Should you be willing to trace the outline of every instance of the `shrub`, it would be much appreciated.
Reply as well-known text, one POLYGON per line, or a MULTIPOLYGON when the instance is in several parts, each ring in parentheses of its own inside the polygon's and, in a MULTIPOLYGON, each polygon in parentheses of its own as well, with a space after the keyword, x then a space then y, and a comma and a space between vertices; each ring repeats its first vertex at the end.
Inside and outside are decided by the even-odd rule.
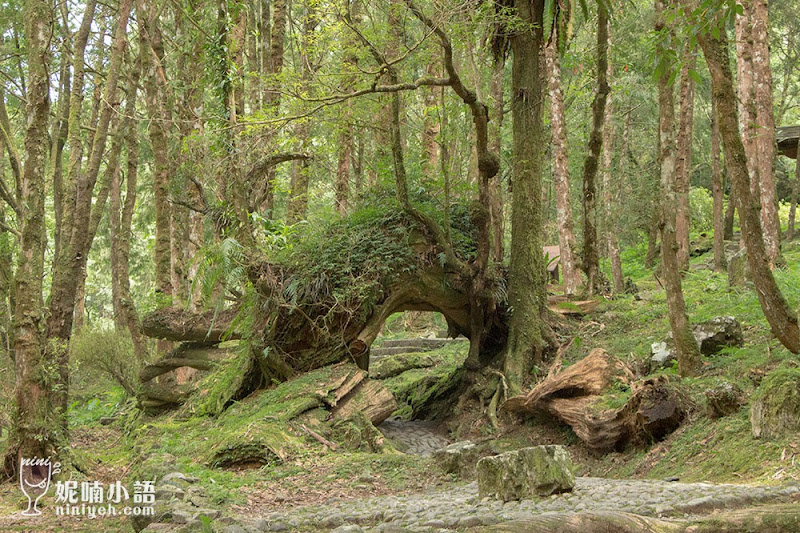
POLYGON ((112 328, 101 327, 91 328, 86 327, 74 334, 70 344, 70 357, 74 367, 72 374, 76 380, 84 379, 86 383, 91 383, 91 379, 99 374, 109 377, 121 385, 128 395, 134 395, 141 366, 134 354, 132 342, 127 332, 121 333, 112 328))

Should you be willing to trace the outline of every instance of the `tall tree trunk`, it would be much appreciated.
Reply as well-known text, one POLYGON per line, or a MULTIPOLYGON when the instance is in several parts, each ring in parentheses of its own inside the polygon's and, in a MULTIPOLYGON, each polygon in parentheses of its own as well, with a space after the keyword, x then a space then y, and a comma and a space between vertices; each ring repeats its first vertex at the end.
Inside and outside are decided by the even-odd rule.
POLYGON ((584 163, 583 174, 583 222, 584 228, 583 245, 582 268, 587 278, 587 286, 589 294, 593 294, 597 287, 599 272, 599 257, 597 237, 597 194, 596 177, 602 150, 603 128, 606 100, 610 90, 607 79, 608 59, 608 14, 606 5, 601 1, 598 5, 597 53, 597 89, 592 106, 592 127, 588 147, 588 152, 584 163))
MULTIPOLYGON (((65 197, 71 204, 69 210, 65 208, 62 232, 62 249, 53 271, 47 327, 48 349, 54 350, 61 381, 53 398, 55 407, 66 411, 68 403, 68 378, 69 366, 67 345, 72 332, 75 307, 91 245, 92 225, 93 194, 102 161, 111 120, 116 111, 118 95, 117 89, 127 41, 126 31, 133 0, 124 0, 120 3, 118 19, 113 36, 111 54, 96 127, 88 155, 85 169, 81 171, 81 160, 75 162, 76 168, 70 168, 70 175, 65 197)), ((99 196, 96 208, 102 211, 105 199, 99 196)))
MULTIPOLYGON (((617 190, 622 177, 621 173, 614 179, 612 169, 613 165, 614 139, 613 114, 613 103, 611 93, 606 104, 604 123, 604 135, 602 157, 602 172, 604 213, 604 229, 607 247, 607 256, 611 265, 612 277, 614 292, 618 294, 624 292, 624 284, 617 231, 614 222, 616 218, 617 190)), ((625 145, 620 156, 620 162, 624 158, 625 145)), ((609 78, 612 70, 609 66, 609 78)))
POLYGON ((675 174, 675 180, 677 203, 675 230, 678 247, 678 263, 681 270, 686 271, 689 267, 690 237, 691 216, 689 205, 690 182, 694 101, 694 82, 689 73, 694 67, 694 51, 687 45, 684 54, 683 66, 681 72, 678 133, 677 138, 677 156, 675 174))
POLYGON ((761 219, 766 249, 772 268, 783 263, 780 250, 780 231, 779 210, 774 169, 776 156, 775 124, 772 89, 773 85, 770 64, 768 0, 753 0, 752 20, 753 42, 753 69, 755 80, 755 99, 758 134, 756 141, 758 157, 758 171, 761 201, 761 219))
POLYGON ((533 363, 540 359, 544 346, 542 317, 546 304, 545 288, 546 276, 542 245, 543 216, 541 206, 544 133, 542 110, 543 91, 539 55, 543 45, 542 26, 544 1, 516 0, 515 4, 516 12, 525 29, 516 31, 510 38, 513 58, 512 69, 513 170, 511 256, 509 272, 508 301, 514 312, 509 321, 509 336, 504 365, 504 371, 511 395, 519 393, 524 378, 533 363))
POLYGON ((129 268, 130 246, 132 234, 132 222, 137 193, 136 189, 139 159, 138 138, 134 119, 142 61, 141 54, 132 69, 128 83, 126 105, 121 131, 127 152, 125 184, 127 193, 122 201, 122 189, 123 173, 118 169, 112 172, 112 177, 109 204, 109 221, 112 288, 112 299, 114 303, 114 321, 118 331, 125 329, 130 333, 135 355, 140 362, 145 361, 147 354, 146 342, 142 333, 137 311, 130 290, 130 273, 129 268))
POLYGON ((569 295, 577 294, 582 279, 575 255, 577 248, 570 196, 569 169, 565 105, 562 89, 559 50, 560 31, 556 28, 553 36, 545 47, 545 57, 548 76, 548 88, 550 100, 551 138, 554 151, 553 160, 553 177, 556 193, 556 207, 560 256, 565 293, 569 295))
POLYGON ((747 251, 747 256, 760 304, 773 333, 787 349, 794 353, 800 353, 800 331, 796 314, 789 306, 778 287, 770 267, 761 229, 759 213, 761 204, 751 195, 747 158, 738 125, 735 110, 736 96, 733 86, 733 78, 730 68, 727 39, 724 22, 717 20, 719 36, 701 35, 699 41, 704 53, 712 77, 712 94, 718 109, 728 111, 719 114, 719 126, 723 144, 726 162, 736 198, 743 238, 747 251))
MULTIPOLYGON (((51 407, 52 384, 45 369, 58 363, 51 359, 52 353, 45 349, 45 340, 42 335, 44 312, 42 299, 44 270, 45 232, 45 179, 47 151, 48 122, 50 110, 48 73, 51 53, 49 43, 53 30, 52 9, 49 2, 42 0, 29 0, 22 5, 27 43, 28 84, 26 94, 26 112, 27 118, 24 142, 24 162, 21 178, 22 195, 18 197, 20 210, 20 233, 15 282, 14 339, 14 355, 16 376, 15 391, 16 401, 12 432, 6 450, 4 463, 6 474, 18 475, 21 457, 47 457, 66 447, 65 412, 51 407)), ((38 484, 42 477, 27 480, 38 484)))
MULTIPOLYGON (((283 68, 284 58, 284 44, 287 20, 287 0, 273 0, 272 25, 270 31, 270 48, 265 75, 267 79, 267 88, 264 95, 264 101, 269 116, 277 116, 280 105, 280 74, 283 68)), ((271 167, 266 173, 265 182, 264 209, 268 211, 270 218, 274 210, 274 191, 275 167, 271 167)), ((269 146, 276 133, 268 132, 264 143, 269 146)))
MULTIPOLYGON (((678 245, 675 232, 676 218, 676 152, 674 126, 673 89, 669 83, 670 71, 667 65, 658 80, 659 108, 659 120, 660 172, 663 196, 661 225, 662 241, 661 250, 669 319, 677 353, 679 375, 684 376, 694 376, 699 369, 700 359, 699 349, 690 326, 682 290, 680 268, 677 257, 678 245)), ((655 0, 655 8, 657 16, 655 27, 657 33, 665 31, 664 17, 663 12, 665 3, 661 0, 655 0)), ((657 57, 668 65, 668 60, 663 45, 659 43, 656 49, 657 57)))
POLYGON ((169 187, 171 171, 168 142, 169 128, 169 115, 167 109, 166 78, 162 35, 158 23, 156 6, 149 6, 144 0, 139 0, 138 10, 141 38, 141 44, 144 48, 143 72, 144 76, 145 104, 150 118, 148 128, 154 163, 153 176, 155 214, 155 242, 154 251, 156 290, 168 303, 173 296, 171 255, 171 207, 169 203, 169 187))
POLYGON ((724 215, 723 211, 724 191, 723 175, 721 170, 720 151, 720 141, 719 124, 716 106, 712 99, 711 120, 711 125, 712 135, 711 139, 712 163, 712 194, 713 198, 714 258, 714 270, 718 272, 725 272, 726 268, 726 263, 724 239, 724 215))
MULTIPOLYGON (((491 81, 491 94, 490 151, 500 156, 502 152, 502 131, 504 115, 504 99, 505 49, 494 56, 491 81)), ((498 171, 490 183, 490 213, 492 229, 493 260, 498 263, 504 263, 504 207, 502 180, 502 172, 498 171)), ((441 111, 444 115, 444 107, 441 111)))
MULTIPOLYGON (((346 212, 349 194, 349 176, 350 154, 352 150, 352 135, 349 123, 352 101, 344 103, 345 109, 345 124, 340 135, 340 144, 335 183, 335 207, 341 215, 346 212)), ((291 223, 305 219, 307 211, 310 176, 308 160, 293 161, 292 166, 289 201, 287 213, 287 220, 291 223)), ((312 60, 308 53, 313 39, 313 32, 319 21, 316 9, 311 3, 306 2, 306 10, 303 20, 303 28, 302 43, 300 49, 301 89, 305 94, 310 90, 313 71, 312 60)), ((297 124, 295 132, 302 145, 301 151, 307 152, 311 145, 311 122, 304 119, 297 124)), ((343 91, 347 91, 352 82, 347 82, 343 91)), ((352 68, 346 59, 345 64, 352 68)))

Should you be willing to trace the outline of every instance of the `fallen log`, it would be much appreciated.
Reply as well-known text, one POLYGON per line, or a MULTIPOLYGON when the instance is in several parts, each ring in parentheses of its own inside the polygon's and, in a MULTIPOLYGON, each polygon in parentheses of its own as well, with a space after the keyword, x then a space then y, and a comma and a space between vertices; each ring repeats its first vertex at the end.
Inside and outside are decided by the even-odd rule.
POLYGON ((174 307, 168 307, 153 312, 146 316, 142 322, 143 333, 148 337, 181 342, 188 342, 200 345, 214 345, 226 340, 241 339, 239 333, 231 330, 231 326, 239 311, 236 307, 220 311, 212 310, 201 313, 192 312, 182 308, 174 307))
POLYGON ((525 416, 543 412, 570 426, 590 450, 599 453, 622 449, 629 444, 639 444, 662 439, 677 428, 683 419, 685 412, 681 398, 662 376, 634 383, 632 372, 620 361, 600 349, 595 349, 585 358, 561 372, 550 375, 527 394, 510 398, 502 407, 504 411, 525 416), (618 389, 630 388, 630 396, 621 408, 611 409, 603 405, 604 394, 616 384, 618 389))

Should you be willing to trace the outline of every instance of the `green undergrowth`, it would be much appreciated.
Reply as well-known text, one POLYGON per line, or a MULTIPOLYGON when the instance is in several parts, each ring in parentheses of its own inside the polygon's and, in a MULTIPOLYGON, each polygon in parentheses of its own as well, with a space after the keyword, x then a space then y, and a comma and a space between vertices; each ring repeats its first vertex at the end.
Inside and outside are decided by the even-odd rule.
MULTIPOLYGON (((631 450, 599 459, 591 468, 592 474, 619 477, 634 476, 656 478, 675 476, 688 481, 705 480, 721 482, 757 482, 772 483, 800 478, 800 434, 760 440, 751 436, 750 407, 754 399, 764 394, 764 384, 769 383, 771 373, 794 372, 797 358, 782 346, 771 333, 752 285, 730 289, 725 274, 697 267, 712 264, 713 255, 708 253, 690 260, 693 267, 683 279, 684 294, 691 323, 697 323, 717 316, 734 315, 742 325, 745 342, 742 348, 728 348, 712 356, 703 356, 701 375, 677 381, 691 404, 688 420, 671 437, 644 450, 631 450), (724 382, 736 384, 744 393, 746 403, 737 413, 718 419, 710 419, 706 413, 705 391, 724 382)), ((597 346, 629 362, 634 369, 646 375, 651 343, 662 341, 669 331, 665 294, 653 272, 642 267, 644 247, 627 250, 623 255, 623 267, 639 288, 639 301, 631 295, 621 295, 607 302, 574 331, 579 342, 574 343, 566 359, 577 360, 597 346)), ((774 274, 791 308, 797 309, 800 298, 800 245, 790 243, 783 246, 787 266, 774 274)), ((625 391, 613 391, 604 399, 608 407, 619 406, 626 396, 625 391)), ((677 380, 677 368, 653 370, 652 374, 668 374, 677 380)))

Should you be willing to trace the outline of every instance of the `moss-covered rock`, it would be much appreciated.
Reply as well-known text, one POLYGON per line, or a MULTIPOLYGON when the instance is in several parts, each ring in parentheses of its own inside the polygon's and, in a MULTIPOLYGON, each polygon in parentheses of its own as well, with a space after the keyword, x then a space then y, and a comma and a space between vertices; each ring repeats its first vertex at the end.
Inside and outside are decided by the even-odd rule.
POLYGON ((755 438, 763 438, 767 439, 781 436, 787 433, 800 430, 800 368, 781 367, 775 370, 763 380, 760 387, 755 392, 751 409, 751 423, 752 433, 755 438))
POLYGON ((571 461, 567 450, 562 446, 536 446, 505 453, 497 456, 484 458, 477 462, 477 478, 480 497, 488 496, 507 501, 548 496, 554 494, 572 491, 575 484, 571 461))
POLYGON ((433 453, 433 461, 446 473, 454 474, 462 479, 472 479, 475 475, 475 471, 477 463, 485 453, 482 448, 470 441, 461 441, 449 445, 433 453))

